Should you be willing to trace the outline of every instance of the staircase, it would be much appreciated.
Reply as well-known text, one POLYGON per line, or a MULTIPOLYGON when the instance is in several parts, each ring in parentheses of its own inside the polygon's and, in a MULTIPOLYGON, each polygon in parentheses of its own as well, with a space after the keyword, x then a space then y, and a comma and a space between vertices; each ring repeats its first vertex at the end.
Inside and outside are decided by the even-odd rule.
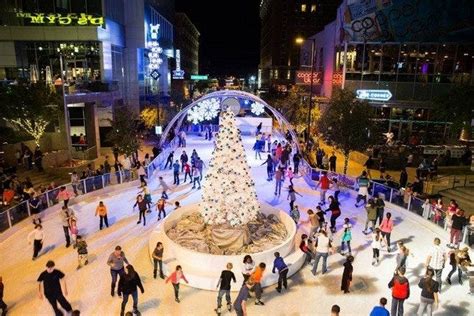
POLYGON ((443 190, 438 193, 443 196, 443 202, 446 206, 449 202, 449 200, 453 199, 457 202, 461 209, 465 211, 468 216, 474 214, 474 186, 470 187, 458 187, 451 189, 443 190))
POLYGON ((38 188, 41 184, 47 187, 50 183, 54 181, 56 185, 65 184, 70 182, 70 175, 66 174, 56 175, 50 174, 46 171, 40 172, 35 169, 31 170, 24 169, 19 167, 16 174, 21 182, 28 176, 33 184, 34 188, 38 188))

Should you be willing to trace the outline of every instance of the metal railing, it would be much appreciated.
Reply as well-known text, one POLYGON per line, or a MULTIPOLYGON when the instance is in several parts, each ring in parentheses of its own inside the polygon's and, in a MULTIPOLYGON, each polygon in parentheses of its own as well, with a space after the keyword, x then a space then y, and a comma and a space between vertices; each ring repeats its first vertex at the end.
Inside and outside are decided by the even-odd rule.
MULTIPOLYGON (((412 195, 405 195, 403 188, 398 189, 370 180, 369 183, 369 193, 370 197, 382 197, 386 203, 388 202, 398 206, 438 226, 447 232, 450 227, 449 221, 444 212, 437 214, 432 203, 424 205, 425 201, 412 195)), ((305 180, 310 186, 314 186, 315 182, 319 179, 319 174, 324 170, 311 167, 306 160, 302 160, 300 169, 303 171, 305 180)), ((339 186, 343 188, 355 191, 357 183, 356 178, 333 172, 328 172, 328 176, 331 178, 337 177, 339 186)), ((462 242, 468 244, 469 233, 468 230, 468 225, 463 229, 462 242)))
MULTIPOLYGON (((137 179, 138 177, 135 169, 126 170, 122 170, 109 173, 80 180, 76 183, 69 183, 39 194, 38 197, 41 202, 41 212, 43 212, 48 208, 61 202, 57 197, 61 187, 65 187, 70 192, 76 194, 76 196, 84 195, 110 186, 125 183, 137 179)), ((0 233, 5 231, 25 219, 32 215, 29 200, 24 200, 0 213, 0 233)), ((146 170, 148 179, 152 177, 155 170, 160 169, 167 158, 171 150, 174 150, 178 144, 178 139, 176 136, 157 157, 147 166, 146 170)))

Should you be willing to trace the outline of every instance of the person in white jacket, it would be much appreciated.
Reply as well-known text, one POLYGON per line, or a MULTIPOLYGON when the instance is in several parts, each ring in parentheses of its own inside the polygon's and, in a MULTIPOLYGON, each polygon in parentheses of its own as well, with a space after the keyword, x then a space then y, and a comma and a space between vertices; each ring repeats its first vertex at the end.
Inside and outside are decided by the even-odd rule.
POLYGON ((41 250, 43 246, 44 234, 44 232, 41 224, 37 224, 32 232, 29 233, 27 238, 30 245, 33 241, 33 255, 32 260, 35 260, 38 256, 38 254, 41 250))

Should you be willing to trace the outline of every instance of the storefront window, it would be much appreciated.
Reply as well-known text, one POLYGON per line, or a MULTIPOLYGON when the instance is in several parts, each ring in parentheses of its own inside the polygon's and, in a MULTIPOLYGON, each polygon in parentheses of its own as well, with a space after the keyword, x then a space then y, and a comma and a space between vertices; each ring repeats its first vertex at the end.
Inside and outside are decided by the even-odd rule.
MULTIPOLYGON (((56 4, 56 13, 62 14, 66 14, 69 13, 69 1, 67 0, 55 0, 56 4)), ((46 0, 47 1, 49 0, 46 0)))
POLYGON ((417 61, 419 53, 419 45, 415 43, 403 43, 400 49, 400 58, 397 66, 399 75, 398 76, 398 81, 405 82, 413 82, 415 78, 413 77, 416 73, 417 65, 417 61))
POLYGON ((459 45, 457 49, 457 54, 456 61, 454 67, 454 76, 453 80, 457 83, 467 83, 471 82, 471 78, 473 70, 474 52, 474 45, 459 45))
POLYGON ((361 78, 362 66, 363 44, 350 44, 347 49, 346 72, 346 80, 360 80, 361 78))
POLYGON ((400 45, 398 44, 384 44, 382 47, 382 71, 380 81, 395 81, 396 79, 397 68, 399 55, 399 51, 400 45))
POLYGON ((433 78, 434 72, 435 67, 436 57, 438 53, 438 44, 421 44, 419 53, 417 59, 418 63, 417 64, 417 82, 433 82, 433 78))
POLYGON ((365 47, 363 76, 363 80, 368 81, 378 81, 381 68, 381 60, 382 50, 380 44, 366 44, 365 47))
POLYGON ((87 12, 86 1, 87 0, 75 0, 71 1, 71 11, 75 13, 83 13, 87 12))
POLYGON ((44 14, 54 13, 55 11, 55 9, 54 0, 41 0, 43 1, 39 1, 39 12, 46 13, 44 14))

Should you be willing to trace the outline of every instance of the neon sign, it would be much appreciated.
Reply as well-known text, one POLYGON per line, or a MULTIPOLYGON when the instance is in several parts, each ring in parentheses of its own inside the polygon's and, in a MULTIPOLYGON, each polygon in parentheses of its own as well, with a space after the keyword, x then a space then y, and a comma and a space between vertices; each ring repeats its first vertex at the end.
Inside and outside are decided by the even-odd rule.
POLYGON ((150 33, 149 35, 151 40, 147 43, 147 48, 151 51, 148 52, 149 64, 148 66, 150 74, 156 81, 160 76, 158 69, 163 62, 160 56, 163 50, 159 45, 158 40, 159 24, 150 24, 150 33))
POLYGON ((319 72, 303 71, 296 71, 296 84, 303 85, 311 85, 311 74, 312 76, 312 83, 313 85, 317 85, 321 84, 321 80, 322 74, 323 73, 319 72))
POLYGON ((175 53, 176 65, 176 70, 173 71, 173 79, 184 79, 184 75, 185 73, 180 67, 180 50, 178 49, 177 48, 175 53))
POLYGON ((334 74, 333 72, 332 83, 333 85, 337 86, 341 86, 343 81, 343 74, 340 72, 335 72, 334 74))
POLYGON ((70 13, 66 15, 58 14, 32 13, 19 12, 15 13, 17 18, 28 19, 31 24, 35 24, 60 25, 89 26, 102 26, 104 23, 104 17, 100 16, 99 17, 91 15, 84 13, 70 13))
POLYGON ((388 90, 371 90, 359 89, 361 90, 356 90, 356 97, 359 99, 371 100, 378 101, 387 101, 391 99, 392 97, 392 93, 388 90))

